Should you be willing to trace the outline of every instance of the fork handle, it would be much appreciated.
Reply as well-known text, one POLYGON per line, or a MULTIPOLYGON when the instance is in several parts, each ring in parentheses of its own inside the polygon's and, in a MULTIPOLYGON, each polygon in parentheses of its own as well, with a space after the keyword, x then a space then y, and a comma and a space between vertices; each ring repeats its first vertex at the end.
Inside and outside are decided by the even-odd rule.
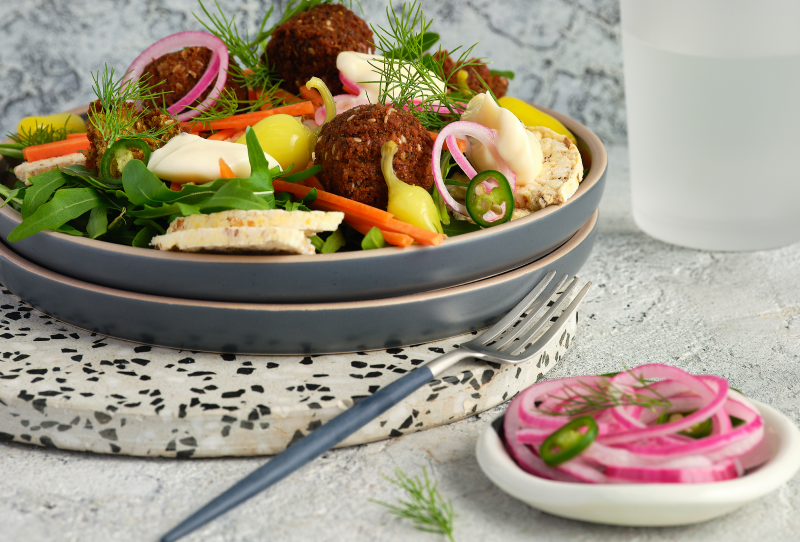
POLYGON ((343 413, 316 429, 287 449, 274 457, 193 514, 162 537, 160 542, 172 542, 191 532, 267 488, 328 450, 405 398, 431 380, 444 369, 446 363, 449 367, 459 360, 474 355, 464 351, 455 350, 435 359, 428 365, 421 366, 351 407, 343 413), (428 366, 433 364, 435 372, 428 366))

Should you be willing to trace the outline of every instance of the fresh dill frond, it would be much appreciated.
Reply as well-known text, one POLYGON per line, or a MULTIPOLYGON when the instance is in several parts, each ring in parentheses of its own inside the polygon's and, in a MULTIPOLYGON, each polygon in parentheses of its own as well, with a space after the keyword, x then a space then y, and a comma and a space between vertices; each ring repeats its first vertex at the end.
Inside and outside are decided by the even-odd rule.
POLYGON ((589 415, 609 408, 621 406, 641 406, 652 411, 660 410, 664 413, 671 406, 671 402, 657 391, 651 387, 646 379, 631 373, 638 383, 628 390, 615 386, 609 377, 602 378, 599 383, 593 383, 579 382, 577 386, 566 385, 563 389, 563 395, 548 395, 551 399, 555 399, 556 403, 546 410, 539 408, 545 414, 560 416, 578 416, 589 415))
POLYGON ((93 90, 100 104, 100 111, 89 112, 89 121, 103 141, 110 143, 122 137, 136 137, 163 141, 163 137, 170 129, 171 125, 166 125, 148 128, 143 130, 138 128, 139 122, 145 115, 146 111, 137 107, 141 104, 163 98, 164 92, 154 91, 155 85, 151 85, 146 77, 141 79, 124 81, 124 77, 115 80, 115 70, 106 64, 103 72, 91 73, 94 82, 93 90))
MULTIPOLYGON (((440 48, 436 55, 431 55, 426 52, 439 36, 429 31, 432 21, 427 19, 418 3, 414 1, 410 4, 404 4, 399 11, 395 11, 391 2, 386 11, 389 22, 388 28, 373 25, 372 29, 377 39, 376 52, 384 57, 384 61, 375 61, 371 64, 380 74, 380 92, 379 103, 390 103, 399 109, 405 109, 415 116, 426 129, 438 131, 449 123, 459 119, 468 102, 476 93, 470 89, 448 83, 444 68, 445 56, 440 48)), ((461 50, 457 63, 463 68, 482 63, 479 59, 468 59, 476 44, 464 49, 460 46, 452 50, 450 56, 461 50)))
POLYGON ((455 515, 452 503, 449 499, 445 501, 438 490, 438 482, 433 484, 423 466, 423 480, 418 476, 410 477, 398 467, 395 471, 396 479, 382 474, 384 479, 404 490, 409 500, 398 498, 398 504, 392 504, 372 499, 370 501, 385 507, 397 517, 411 520, 415 528, 422 531, 445 535, 450 541, 454 542, 453 532, 455 515))
POLYGON ((206 22, 195 14, 198 21, 212 34, 223 42, 231 55, 236 59, 238 65, 231 64, 228 74, 233 80, 244 87, 261 90, 274 86, 275 82, 274 72, 267 63, 262 61, 260 46, 263 40, 258 37, 262 35, 268 19, 272 12, 273 6, 268 9, 260 25, 257 37, 251 41, 248 31, 241 35, 235 20, 235 16, 228 18, 215 0, 217 13, 211 13, 200 0, 199 4, 209 22, 206 22))

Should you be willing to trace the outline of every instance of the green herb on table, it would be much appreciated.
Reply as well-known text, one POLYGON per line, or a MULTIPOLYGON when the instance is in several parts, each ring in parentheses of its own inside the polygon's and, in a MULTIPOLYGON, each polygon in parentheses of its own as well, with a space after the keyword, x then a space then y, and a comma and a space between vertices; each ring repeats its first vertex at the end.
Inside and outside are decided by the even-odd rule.
POLYGON ((438 483, 432 483, 425 468, 423 466, 423 480, 418 476, 410 477, 399 468, 395 470, 396 479, 383 475, 384 479, 406 491, 407 500, 398 498, 398 504, 392 504, 372 499, 370 501, 388 508, 390 512, 398 517, 411 520, 418 530, 445 535, 450 541, 454 542, 453 532, 455 515, 451 500, 445 501, 438 491, 438 483))

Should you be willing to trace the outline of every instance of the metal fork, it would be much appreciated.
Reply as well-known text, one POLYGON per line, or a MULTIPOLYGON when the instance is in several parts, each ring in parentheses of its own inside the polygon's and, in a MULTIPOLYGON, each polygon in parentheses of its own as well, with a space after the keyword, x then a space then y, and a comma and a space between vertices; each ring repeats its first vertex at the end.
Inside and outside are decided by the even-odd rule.
POLYGON ((474 339, 418 368, 345 411, 267 462, 193 514, 162 537, 160 542, 173 542, 205 524, 279 481, 308 462, 322 454, 461 360, 468 358, 484 359, 502 363, 515 364, 529 360, 561 330, 576 310, 591 285, 587 283, 558 317, 553 317, 576 287, 578 278, 574 277, 555 301, 551 301, 569 279, 565 274, 555 284, 549 285, 557 272, 551 271, 513 310, 488 330, 474 339), (552 324, 545 333, 533 340, 552 318, 552 324), (547 313, 536 319, 548 306, 547 313))

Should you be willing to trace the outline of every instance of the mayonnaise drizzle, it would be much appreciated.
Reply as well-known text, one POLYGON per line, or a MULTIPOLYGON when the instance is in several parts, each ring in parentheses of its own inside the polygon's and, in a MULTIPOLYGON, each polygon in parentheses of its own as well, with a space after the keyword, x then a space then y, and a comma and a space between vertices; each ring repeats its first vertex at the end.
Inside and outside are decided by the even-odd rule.
MULTIPOLYGON (((461 116, 461 120, 475 122, 492 129, 498 132, 496 144, 498 154, 507 162, 508 166, 516 175, 517 186, 523 186, 534 181, 543 168, 543 155, 539 141, 533 133, 529 132, 512 112, 499 106, 488 93, 475 95, 469 103, 466 110, 461 116)), ((493 170, 499 169, 497 161, 483 144, 473 140, 466 153, 467 157, 478 171, 493 170)))

